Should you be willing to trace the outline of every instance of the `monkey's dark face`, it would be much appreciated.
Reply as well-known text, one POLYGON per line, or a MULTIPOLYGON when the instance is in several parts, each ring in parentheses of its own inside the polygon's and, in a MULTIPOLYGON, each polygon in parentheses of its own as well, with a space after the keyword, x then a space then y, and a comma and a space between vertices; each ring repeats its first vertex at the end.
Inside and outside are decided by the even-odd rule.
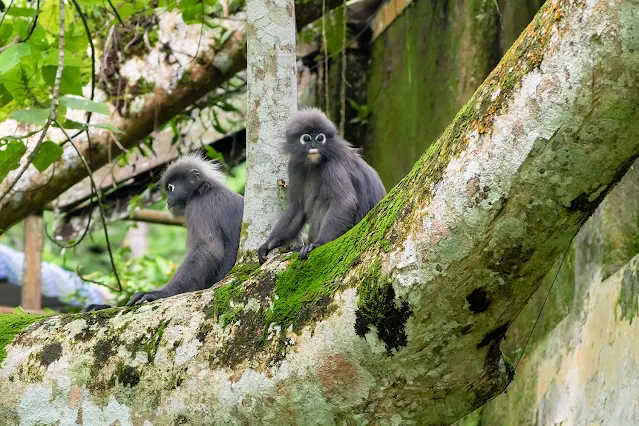
POLYGON ((286 131, 286 145, 288 153, 294 158, 300 161, 311 164, 317 164, 328 159, 340 149, 342 143, 340 139, 336 137, 336 129, 332 122, 320 111, 316 109, 300 110, 288 125, 286 131))
POLYGON ((200 172, 196 169, 187 170, 179 169, 170 172, 162 179, 163 189, 167 195, 167 209, 175 216, 183 216, 185 211, 186 205, 190 198, 191 198, 201 182, 201 177, 200 172))

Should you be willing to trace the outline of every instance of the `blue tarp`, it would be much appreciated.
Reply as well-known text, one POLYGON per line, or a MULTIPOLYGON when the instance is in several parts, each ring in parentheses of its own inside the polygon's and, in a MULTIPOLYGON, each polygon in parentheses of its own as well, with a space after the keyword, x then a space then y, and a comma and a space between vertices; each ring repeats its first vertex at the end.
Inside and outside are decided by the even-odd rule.
MULTIPOLYGON (((42 295, 58 299, 68 304, 76 306, 83 306, 87 304, 102 304, 107 303, 105 291, 97 286, 92 284, 83 282, 75 273, 67 271, 56 265, 46 262, 42 262, 41 268, 42 276, 42 295)), ((21 286, 23 281, 24 261, 24 254, 9 247, 0 244, 0 280, 5 280, 13 284, 21 286)))

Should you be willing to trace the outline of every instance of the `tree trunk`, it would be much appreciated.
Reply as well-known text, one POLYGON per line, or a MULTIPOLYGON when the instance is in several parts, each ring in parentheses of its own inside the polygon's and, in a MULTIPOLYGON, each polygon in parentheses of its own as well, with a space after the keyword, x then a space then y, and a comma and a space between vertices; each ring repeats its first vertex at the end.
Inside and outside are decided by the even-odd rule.
POLYGON ((294 5, 293 0, 273 0, 266 3, 262 0, 248 0, 247 5, 247 15, 248 37, 247 43, 248 57, 247 141, 246 156, 247 176, 240 252, 247 254, 256 252, 259 247, 266 239, 285 206, 286 194, 284 183, 288 180, 287 171, 287 157, 282 150, 283 138, 283 125, 297 109, 296 67, 296 39, 294 5))
MULTIPOLYGON (((138 307, 50 318, 28 328, 6 348, 7 355, 0 370, 0 417, 21 424, 87 421, 99 418, 105 423, 200 424, 449 424, 501 392, 512 378, 512 366, 498 348, 503 335, 568 242, 639 153, 639 1, 579 2, 563 0, 548 2, 449 127, 410 172, 366 218, 343 237, 316 250, 303 262, 281 257, 256 270, 239 265, 220 287, 138 307)), ((23 319, 9 316, 0 320, 0 329, 21 330, 23 319)))
MULTIPOLYGON (((121 145, 127 149, 135 146, 153 131, 211 91, 221 85, 246 66, 245 37, 247 31, 243 28, 235 31, 218 51, 214 51, 212 46, 202 51, 198 58, 184 74, 186 77, 170 92, 156 86, 154 93, 144 100, 142 111, 130 117, 121 117, 114 112, 109 122, 125 133, 117 136, 121 145)), ((7 196, 0 207, 0 234, 33 212, 42 209, 62 193, 87 176, 87 172, 83 164, 72 148, 68 147, 62 159, 56 163, 53 178, 48 172, 41 174, 32 168, 27 171, 15 188, 17 191, 7 196)), ((92 148, 92 163, 95 171, 105 165, 112 157, 111 137, 108 131, 94 128, 91 132, 92 148)), ((296 8, 298 26, 307 24, 320 17, 322 0, 311 0, 302 2, 296 8)), ((88 159, 88 146, 81 137, 76 141, 82 154, 88 159)), ((341 0, 329 0, 326 7, 333 8, 341 4, 341 0)), ((6 185, 6 181, 0 187, 0 192, 6 185)))

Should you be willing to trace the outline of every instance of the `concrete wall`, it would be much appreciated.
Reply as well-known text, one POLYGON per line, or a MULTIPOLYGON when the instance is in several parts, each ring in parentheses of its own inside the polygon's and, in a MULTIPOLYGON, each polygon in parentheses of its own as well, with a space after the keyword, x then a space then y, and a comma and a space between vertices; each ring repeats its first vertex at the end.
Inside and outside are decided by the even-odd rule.
POLYGON ((639 269, 639 163, 636 163, 622 180, 611 192, 575 238, 552 289, 548 292, 556 271, 551 271, 534 297, 510 329, 502 346, 503 351, 517 362, 546 296, 548 300, 516 371, 515 379, 505 393, 457 424, 462 425, 557 425, 568 426, 595 425, 626 426, 639 424, 639 269))
POLYGON ((452 120, 461 107, 470 97, 532 18, 543 2, 538 0, 415 0, 372 44, 368 98, 371 113, 364 152, 365 157, 378 171, 387 188, 394 186, 412 167, 414 163, 452 120))

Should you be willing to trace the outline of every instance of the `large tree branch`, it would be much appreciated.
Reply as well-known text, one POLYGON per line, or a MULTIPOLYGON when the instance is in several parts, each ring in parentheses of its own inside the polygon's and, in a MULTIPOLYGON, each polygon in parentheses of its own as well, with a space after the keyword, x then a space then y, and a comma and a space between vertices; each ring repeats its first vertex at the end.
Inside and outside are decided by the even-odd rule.
MULTIPOLYGON (((217 52, 211 48, 202 52, 185 73, 185 78, 170 92, 156 86, 153 95, 146 99, 141 113, 128 117, 122 117, 113 111, 111 123, 123 131, 124 135, 118 135, 118 140, 124 148, 130 148, 140 143, 145 137, 212 90, 220 86, 238 72, 246 67, 246 58, 245 43, 246 30, 243 26, 235 32, 217 52)), ((0 233, 27 216, 30 212, 40 210, 60 194, 87 176, 86 170, 78 157, 71 150, 55 166, 55 174, 51 179, 50 174, 27 173, 23 178, 19 191, 8 195, 0 207, 0 233)), ((96 170, 105 165, 112 157, 111 137, 107 130, 92 130, 92 166, 96 170)), ((321 16, 321 0, 301 1, 296 8, 296 22, 299 28, 313 21, 321 16)), ((83 155, 88 156, 88 144, 82 144, 79 148, 83 155)), ((330 0, 327 7, 337 7, 341 2, 330 0)), ((0 186, 0 193, 5 190, 6 182, 0 186)))
MULTIPOLYGON (((577 230, 639 153, 639 1, 581 2, 561 0, 547 3, 521 37, 448 128, 404 180, 363 221, 343 237, 312 252, 308 262, 275 258, 249 277, 242 266, 218 288, 130 309, 115 309, 94 314, 53 317, 31 327, 15 339, 0 370, 0 415, 16 423, 29 424, 101 415, 105 422, 169 424, 178 421, 194 424, 380 424, 384 419, 405 424, 449 424, 504 389, 514 373, 498 347, 503 334, 577 230)), ((24 319, 15 317, 18 331, 24 319)))

